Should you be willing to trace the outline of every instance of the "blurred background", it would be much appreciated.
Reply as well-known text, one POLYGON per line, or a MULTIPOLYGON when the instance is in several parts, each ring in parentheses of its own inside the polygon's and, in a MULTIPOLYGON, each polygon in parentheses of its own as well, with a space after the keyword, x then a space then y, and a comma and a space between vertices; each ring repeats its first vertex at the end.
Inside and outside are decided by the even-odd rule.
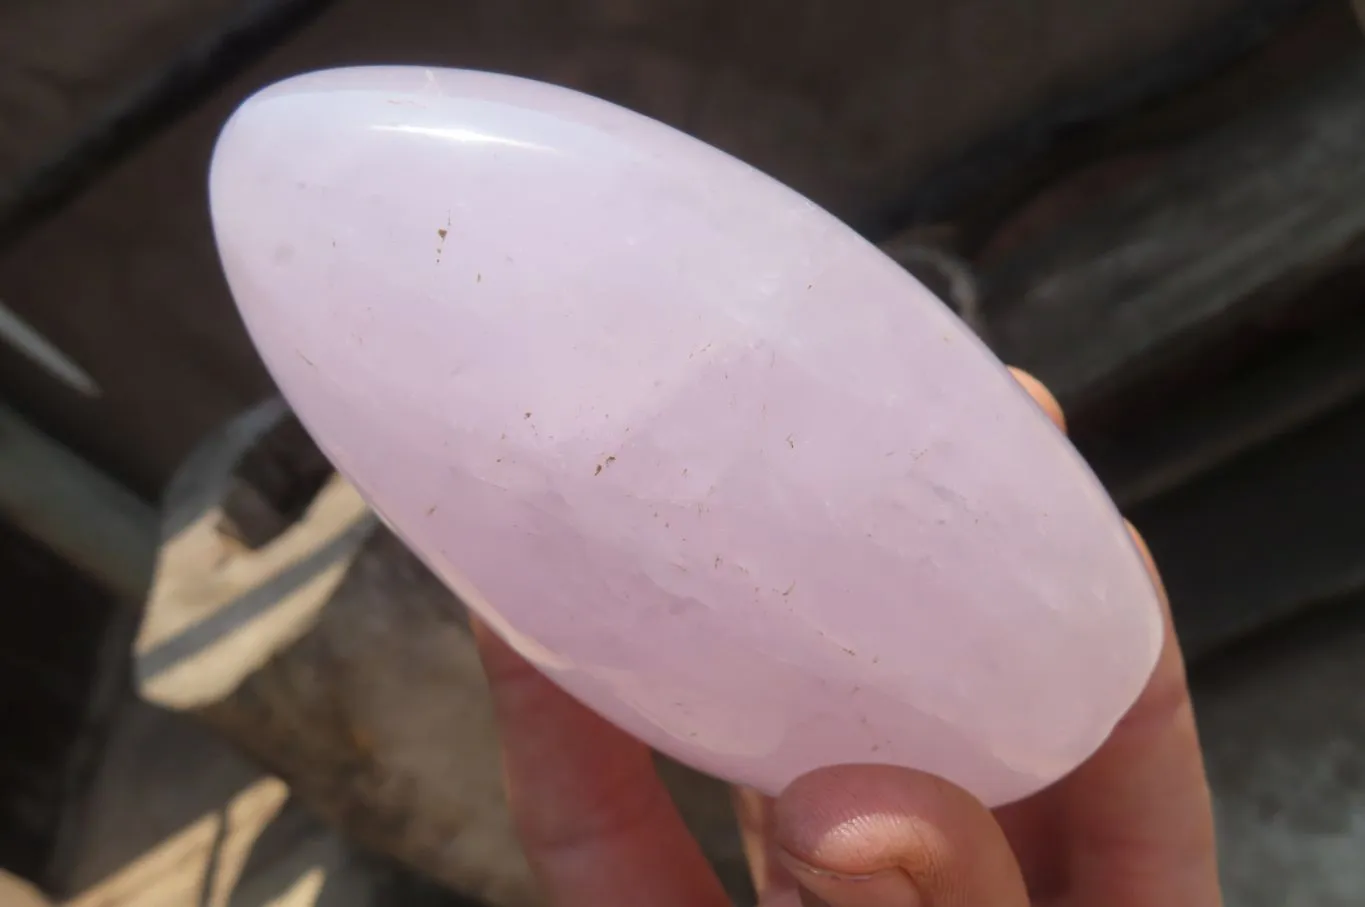
MULTIPOLYGON (((1150 543, 1165 573, 1192 671, 1217 801, 1229 903, 1238 907, 1337 907, 1365 904, 1365 154, 1365 38, 1348 0, 910 0, 843 4, 816 0, 6 0, 0 17, 0 905, 207 907, 438 905, 521 907, 539 903, 507 824, 487 703, 459 605, 366 511, 276 399, 229 300, 210 235, 205 195, 207 159, 219 125, 248 93, 287 74, 333 65, 392 62, 494 69, 578 87, 673 124, 773 174, 847 221, 941 294, 1006 360, 1036 373, 1066 406, 1078 445, 1150 543)), ((750 896, 723 789, 662 760, 661 771, 739 903, 750 896)))

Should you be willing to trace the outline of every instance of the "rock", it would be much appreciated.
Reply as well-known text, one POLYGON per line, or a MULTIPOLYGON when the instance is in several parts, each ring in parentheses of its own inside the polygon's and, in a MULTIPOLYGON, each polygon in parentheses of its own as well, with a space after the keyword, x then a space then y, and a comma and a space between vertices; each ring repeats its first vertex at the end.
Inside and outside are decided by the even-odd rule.
POLYGON ((699 770, 771 793, 818 765, 870 761, 909 765, 953 780, 995 805, 1048 786, 1093 753, 1144 686, 1163 641, 1154 587, 1115 507, 1074 449, 965 326, 894 262, 808 200, 711 147, 616 105, 541 83, 453 70, 383 68, 333 71, 288 80, 247 101, 223 131, 210 180, 214 224, 228 279, 267 367, 330 460, 449 587, 554 681, 653 747, 699 770))

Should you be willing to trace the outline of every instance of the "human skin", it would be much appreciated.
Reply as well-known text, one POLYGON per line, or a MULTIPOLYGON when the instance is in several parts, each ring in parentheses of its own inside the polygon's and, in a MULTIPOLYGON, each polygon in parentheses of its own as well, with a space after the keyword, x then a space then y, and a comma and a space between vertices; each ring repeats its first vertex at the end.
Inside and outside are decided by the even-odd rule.
MULTIPOLYGON (((1099 751, 1071 775, 1032 798, 992 811, 959 788, 932 776, 893 766, 840 766, 817 770, 795 781, 775 800, 736 790, 736 808, 763 907, 823 904, 840 907, 1217 907, 1220 903, 1212 809, 1182 658, 1164 595, 1165 640, 1162 655, 1144 692, 1099 751)), ((523 844, 550 903, 558 907, 727 907, 729 901, 694 840, 690 837, 656 774, 648 748, 594 714, 551 683, 483 626, 475 626, 503 737, 508 794, 523 844)), ((1014 372, 1020 382, 1063 431, 1065 421, 1053 396, 1029 374, 1014 372)), ((1154 579, 1158 576, 1145 545, 1134 530, 1154 579)))

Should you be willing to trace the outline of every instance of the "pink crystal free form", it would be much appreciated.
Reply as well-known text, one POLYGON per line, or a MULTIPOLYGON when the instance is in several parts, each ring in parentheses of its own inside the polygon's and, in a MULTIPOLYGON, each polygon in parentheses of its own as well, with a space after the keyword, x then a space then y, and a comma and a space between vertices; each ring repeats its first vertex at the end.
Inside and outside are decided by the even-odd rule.
POLYGON ((557 87, 491 74, 410 67, 316 72, 270 87, 242 105, 221 134, 211 173, 212 218, 227 277, 255 343, 282 390, 328 455, 397 533, 511 644, 572 694, 648 743, 702 770, 773 793, 810 768, 850 761, 905 764, 947 777, 994 805, 1028 795, 1074 769, 1099 746, 1148 680, 1162 641, 1155 591, 1112 503, 1080 458, 977 339, 927 291, 855 233, 793 191, 703 143, 612 104, 557 87))

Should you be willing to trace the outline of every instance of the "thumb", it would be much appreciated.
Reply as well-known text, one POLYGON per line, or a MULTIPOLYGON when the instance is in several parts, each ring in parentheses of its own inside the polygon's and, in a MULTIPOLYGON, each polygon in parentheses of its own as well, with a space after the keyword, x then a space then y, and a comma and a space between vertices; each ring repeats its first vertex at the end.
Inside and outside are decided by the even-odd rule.
POLYGON ((808 896, 804 903, 823 903, 834 907, 1028 907, 1028 897, 1022 875, 1004 834, 989 810, 966 792, 938 778, 898 767, 871 765, 824 768, 798 779, 779 797, 774 810, 774 829, 779 858, 808 896))

